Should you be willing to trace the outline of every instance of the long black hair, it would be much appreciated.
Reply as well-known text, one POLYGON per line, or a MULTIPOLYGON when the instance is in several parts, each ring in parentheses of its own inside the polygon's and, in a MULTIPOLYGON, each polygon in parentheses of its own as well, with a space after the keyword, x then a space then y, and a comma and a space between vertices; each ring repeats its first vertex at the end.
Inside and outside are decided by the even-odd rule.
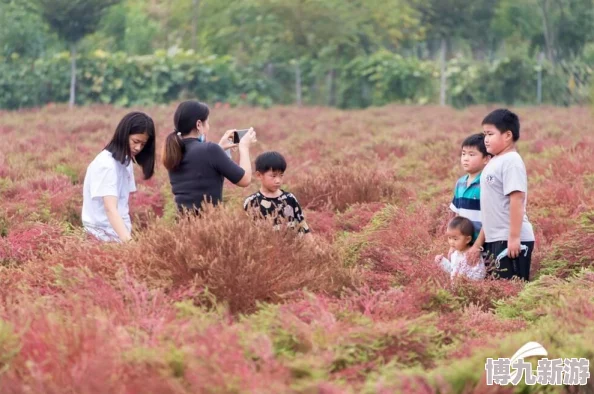
POLYGON ((163 165, 169 170, 173 170, 179 166, 183 158, 184 148, 181 137, 187 135, 196 129, 196 125, 197 121, 206 122, 209 116, 209 108, 206 104, 193 100, 181 102, 174 115, 174 130, 168 135, 164 146, 162 158, 163 165))
POLYGON ((155 143, 155 128, 153 120, 147 114, 140 112, 130 112, 123 117, 119 123, 111 140, 104 149, 112 153, 113 159, 127 166, 132 158, 129 139, 130 135, 147 133, 148 137, 147 142, 141 152, 138 153, 134 159, 143 169, 144 179, 148 179, 152 177, 154 173, 156 144, 155 143))

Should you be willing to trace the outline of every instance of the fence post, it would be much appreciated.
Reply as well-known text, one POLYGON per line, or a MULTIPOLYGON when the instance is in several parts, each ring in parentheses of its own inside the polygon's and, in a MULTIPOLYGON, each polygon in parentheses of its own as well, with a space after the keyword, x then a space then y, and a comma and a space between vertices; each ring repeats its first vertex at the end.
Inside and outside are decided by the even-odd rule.
POLYGON ((301 74, 300 65, 298 61, 297 61, 295 65, 295 78, 296 98, 296 102, 298 106, 302 106, 302 89, 301 74))
POLYGON ((445 107, 446 103, 446 62, 446 53, 447 49, 445 36, 441 38, 440 59, 440 105, 445 107))
POLYGON ((327 103, 325 103, 329 106, 334 106, 335 104, 335 97, 334 93, 335 81, 335 69, 333 68, 328 72, 327 77, 327 103))
POLYGON ((542 67, 544 56, 544 52, 540 51, 538 58, 538 64, 537 85, 537 105, 541 105, 542 101, 542 67))

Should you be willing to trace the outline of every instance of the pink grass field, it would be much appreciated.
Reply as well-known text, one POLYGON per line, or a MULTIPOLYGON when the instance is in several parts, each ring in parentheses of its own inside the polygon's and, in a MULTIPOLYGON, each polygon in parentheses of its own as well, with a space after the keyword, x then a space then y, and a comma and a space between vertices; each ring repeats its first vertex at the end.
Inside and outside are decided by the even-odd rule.
MULTIPOLYGON (((434 267, 433 256, 448 251, 444 234, 454 183, 463 174, 459 162, 460 143, 467 135, 481 131, 481 120, 493 107, 475 107, 460 111, 440 107, 394 106, 359 111, 282 107, 264 109, 213 107, 209 139, 217 142, 225 129, 256 127, 259 143, 252 151, 253 157, 265 150, 279 150, 288 160, 285 189, 296 194, 314 234, 311 243, 251 222, 242 211, 243 198, 257 189, 255 181, 247 190, 225 184, 225 204, 200 220, 177 222, 167 174, 159 161, 154 179, 144 182, 137 168, 138 191, 130 201, 136 240, 126 245, 102 245, 86 236, 81 229, 82 184, 87 166, 106 144, 126 109, 98 106, 75 109, 52 105, 40 109, 0 114, 0 393, 438 393, 594 393, 594 377, 584 386, 487 386, 485 358, 511 357, 526 341, 538 341, 549 351, 549 358, 594 358, 594 117, 590 108, 517 108, 522 124, 518 148, 527 166, 529 179, 528 214, 537 236, 530 284, 488 280, 482 282, 454 281, 434 267)), ((141 108, 154 118, 158 132, 158 152, 171 129, 175 105, 141 108)))

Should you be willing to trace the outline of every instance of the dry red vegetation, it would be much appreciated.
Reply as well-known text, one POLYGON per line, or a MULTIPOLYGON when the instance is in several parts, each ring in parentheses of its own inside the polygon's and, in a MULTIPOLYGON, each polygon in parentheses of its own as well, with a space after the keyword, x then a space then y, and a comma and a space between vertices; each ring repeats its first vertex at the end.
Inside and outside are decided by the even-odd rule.
MULTIPOLYGON (((240 207, 242 198, 257 188, 255 182, 247 191, 225 185, 226 205, 197 220, 172 221, 172 203, 166 171, 159 166, 155 178, 145 182, 137 175, 138 191, 130 200, 137 240, 129 245, 102 245, 80 231, 81 185, 87 165, 104 146, 125 110, 99 105, 70 112, 61 107, 0 113, 0 340, 0 392, 5 393, 134 393, 247 392, 268 393, 509 392, 484 385, 484 357, 508 357, 527 340, 539 340, 556 357, 583 357, 593 354, 594 290, 594 139, 589 108, 524 108, 518 111, 522 122, 519 150, 527 165, 529 177, 528 215, 537 233, 531 284, 488 280, 483 282, 453 281, 435 267, 432 256, 448 251, 443 234, 455 179, 460 176, 459 145, 466 135, 479 131, 481 119, 490 108, 473 108, 462 111, 431 107, 390 107, 353 112, 318 108, 214 109, 211 140, 216 140, 224 129, 254 125, 260 142, 253 153, 276 149, 289 159, 285 187, 298 197, 314 235, 309 241, 250 222, 240 207)), ((174 106, 144 109, 155 118, 160 145, 171 128, 174 106)))

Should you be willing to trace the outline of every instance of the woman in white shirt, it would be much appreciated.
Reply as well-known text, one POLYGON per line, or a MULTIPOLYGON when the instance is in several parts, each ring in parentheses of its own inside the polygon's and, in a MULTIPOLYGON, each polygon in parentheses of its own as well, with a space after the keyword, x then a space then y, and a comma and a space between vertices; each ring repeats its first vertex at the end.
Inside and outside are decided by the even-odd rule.
POLYGON ((85 177, 83 191, 82 223, 86 231, 102 241, 126 242, 131 240, 132 227, 130 218, 128 201, 130 193, 135 192, 136 188, 134 177, 133 162, 141 166, 143 170, 144 180, 153 177, 155 161, 155 128, 153 120, 146 114, 139 112, 131 112, 124 116, 118 125, 112 139, 102 152, 98 154, 88 167, 85 177))

